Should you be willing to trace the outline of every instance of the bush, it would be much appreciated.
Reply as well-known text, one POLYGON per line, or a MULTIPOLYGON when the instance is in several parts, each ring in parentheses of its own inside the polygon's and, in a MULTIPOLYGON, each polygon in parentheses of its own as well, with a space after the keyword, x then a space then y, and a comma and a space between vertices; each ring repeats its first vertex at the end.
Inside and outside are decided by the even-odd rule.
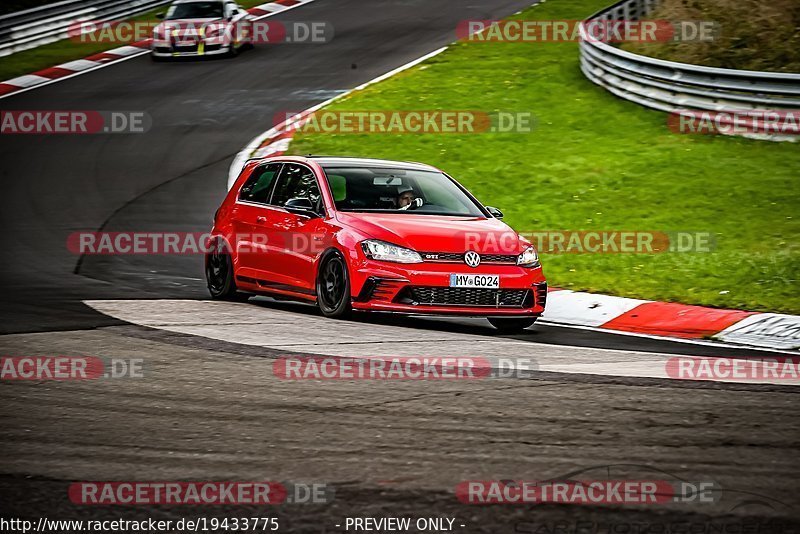
POLYGON ((723 68, 785 72, 800 72, 800 0, 664 0, 660 7, 646 18, 650 19, 687 20, 710 20, 719 24, 720 34, 713 42, 627 43, 622 47, 631 52, 668 60, 723 68))

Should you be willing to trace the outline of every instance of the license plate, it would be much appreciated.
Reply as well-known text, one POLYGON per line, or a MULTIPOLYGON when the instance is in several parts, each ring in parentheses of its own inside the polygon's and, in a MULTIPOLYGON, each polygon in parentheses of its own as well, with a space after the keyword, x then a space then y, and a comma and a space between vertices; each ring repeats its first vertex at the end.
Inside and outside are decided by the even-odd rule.
POLYGON ((480 288, 499 289, 499 275, 464 274, 450 274, 450 287, 471 288, 480 288))

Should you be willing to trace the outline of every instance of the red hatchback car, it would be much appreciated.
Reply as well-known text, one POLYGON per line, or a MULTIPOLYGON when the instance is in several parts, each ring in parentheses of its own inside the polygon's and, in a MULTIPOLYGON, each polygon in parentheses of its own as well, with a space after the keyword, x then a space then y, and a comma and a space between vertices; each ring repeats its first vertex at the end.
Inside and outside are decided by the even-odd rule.
POLYGON ((216 299, 237 299, 255 294, 315 302, 326 317, 345 317, 354 310, 433 315, 485 316, 496 328, 510 333, 531 326, 544 310, 548 288, 534 247, 500 220, 503 214, 495 208, 482 206, 464 187, 442 171, 424 164, 371 159, 311 157, 275 157, 248 161, 215 215, 210 252, 206 256, 206 274, 210 295, 216 299))

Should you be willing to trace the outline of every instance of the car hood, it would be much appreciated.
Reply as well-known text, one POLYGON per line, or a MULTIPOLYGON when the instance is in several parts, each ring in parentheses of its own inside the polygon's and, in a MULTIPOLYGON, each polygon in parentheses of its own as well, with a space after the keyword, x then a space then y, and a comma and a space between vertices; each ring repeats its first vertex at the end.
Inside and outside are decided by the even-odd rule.
POLYGON ((338 220, 368 238, 378 239, 419 251, 462 253, 470 249, 485 254, 518 254, 530 244, 507 225, 498 219, 477 217, 460 217, 433 215, 339 212, 337 216, 338 220))
POLYGON ((218 27, 223 28, 227 26, 228 22, 221 18, 202 18, 198 19, 176 19, 166 20, 158 24, 154 30, 161 32, 165 30, 171 30, 175 29, 180 31, 181 35, 192 36, 197 35, 200 28, 218 27))

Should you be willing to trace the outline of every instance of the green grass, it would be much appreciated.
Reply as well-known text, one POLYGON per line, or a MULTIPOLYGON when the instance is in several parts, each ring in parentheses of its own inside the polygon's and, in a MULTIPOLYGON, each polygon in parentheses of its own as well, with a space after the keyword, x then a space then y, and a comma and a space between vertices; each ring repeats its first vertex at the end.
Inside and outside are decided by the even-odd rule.
MULTIPOLYGON (((65 39, 55 42, 0 58, 0 82, 70 61, 82 58, 131 43, 109 43, 75 42, 69 39, 65 39)), ((150 11, 125 20, 140 22, 152 22, 158 20, 155 14, 165 12, 169 6, 165 5, 150 11)), ((263 4, 265 0, 242 0, 237 3, 246 9, 258 5, 263 4)))
MULTIPOLYGON (((503 209, 508 223, 519 231, 546 230, 635 230, 713 232, 717 248, 711 253, 615 254, 542 254, 544 269, 552 286, 635 297, 741 309, 800 313, 798 293, 798 172, 800 168, 800 145, 713 136, 674 135, 666 128, 666 115, 620 100, 586 80, 579 70, 577 43, 466 43, 462 42, 415 68, 333 103, 331 110, 488 110, 532 111, 538 118, 536 130, 529 134, 426 135, 352 134, 297 134, 291 152, 365 156, 427 162, 449 171, 487 204, 503 209)), ((579 19, 607 5, 610 0, 552 0, 523 12, 518 18, 579 19)))

